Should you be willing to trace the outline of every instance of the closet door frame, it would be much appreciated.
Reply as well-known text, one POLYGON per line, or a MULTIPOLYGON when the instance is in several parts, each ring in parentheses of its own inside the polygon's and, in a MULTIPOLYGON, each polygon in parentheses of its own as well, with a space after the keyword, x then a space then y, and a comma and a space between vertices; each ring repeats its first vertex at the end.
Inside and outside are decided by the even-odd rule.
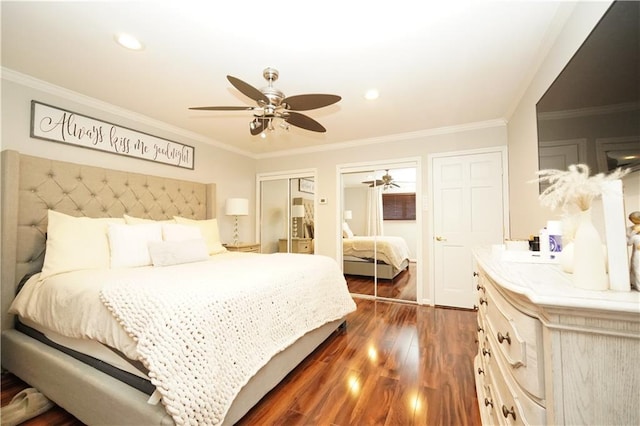
MULTIPOLYGON (((416 225, 418 235, 423 235, 422 200, 422 157, 406 157, 402 158, 354 163, 336 164, 336 191, 338 203, 336 207, 335 218, 338 232, 336 236, 336 250, 338 261, 342 270, 343 269, 342 225, 344 205, 345 204, 344 195, 343 174, 375 171, 387 169, 408 168, 416 168, 416 174, 415 191, 416 197, 416 225)), ((416 300, 410 303, 421 303, 424 297, 423 272, 424 263, 422 252, 422 239, 419 237, 416 249, 416 300)), ((377 296, 377 275, 374 279, 374 292, 375 296, 360 295, 357 297, 368 298, 373 298, 401 302, 408 302, 400 299, 389 299, 377 296)))
MULTIPOLYGON (((255 201, 256 209, 256 221, 255 228, 256 232, 255 236, 255 240, 260 242, 262 247, 263 242, 261 241, 262 229, 262 182, 268 181, 281 180, 289 180, 287 197, 289 201, 289 205, 287 211, 287 223, 290 225, 292 196, 291 189, 291 179, 310 178, 317 182, 317 168, 311 168, 309 169, 302 169, 286 171, 256 173, 256 197, 255 201)), ((318 199, 315 191, 313 195, 314 205, 314 212, 318 212, 318 199)), ((287 227, 287 232, 288 250, 290 250, 291 236, 289 230, 291 226, 287 227)), ((315 226, 318 225, 316 220, 315 226)), ((315 228, 315 232, 319 231, 315 228)))

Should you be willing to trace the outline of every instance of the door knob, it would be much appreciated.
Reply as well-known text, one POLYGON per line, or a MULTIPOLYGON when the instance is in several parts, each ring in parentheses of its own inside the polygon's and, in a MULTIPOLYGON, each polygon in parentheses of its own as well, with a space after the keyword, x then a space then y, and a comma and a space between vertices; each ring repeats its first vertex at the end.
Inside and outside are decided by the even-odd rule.
POLYGON ((436 236, 436 240, 439 241, 447 241, 447 239, 443 237, 439 236, 436 236))

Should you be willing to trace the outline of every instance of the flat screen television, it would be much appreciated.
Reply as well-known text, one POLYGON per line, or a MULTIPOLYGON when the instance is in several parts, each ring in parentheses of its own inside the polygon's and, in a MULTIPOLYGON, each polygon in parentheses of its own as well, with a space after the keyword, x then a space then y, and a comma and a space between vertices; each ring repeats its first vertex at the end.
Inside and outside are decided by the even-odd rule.
POLYGON ((588 164, 592 174, 609 171, 620 167, 640 171, 640 1, 614 1, 610 7, 575 54, 536 105, 539 159, 539 169, 566 169, 571 164, 588 164))

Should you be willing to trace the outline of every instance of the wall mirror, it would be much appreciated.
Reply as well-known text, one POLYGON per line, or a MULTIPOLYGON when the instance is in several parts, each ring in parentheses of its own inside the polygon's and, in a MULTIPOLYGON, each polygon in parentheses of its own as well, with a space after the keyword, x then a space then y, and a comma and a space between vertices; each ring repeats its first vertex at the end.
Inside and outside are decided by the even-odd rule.
POLYGON ((257 230, 259 228, 261 253, 291 252, 289 253, 314 254, 315 215, 315 173, 311 172, 286 175, 258 175, 258 217, 257 230))
POLYGON ((412 302, 417 302, 417 251, 419 228, 416 216, 416 164, 404 164, 361 166, 343 169, 340 177, 342 194, 340 235, 343 270, 350 292, 355 295, 412 302))

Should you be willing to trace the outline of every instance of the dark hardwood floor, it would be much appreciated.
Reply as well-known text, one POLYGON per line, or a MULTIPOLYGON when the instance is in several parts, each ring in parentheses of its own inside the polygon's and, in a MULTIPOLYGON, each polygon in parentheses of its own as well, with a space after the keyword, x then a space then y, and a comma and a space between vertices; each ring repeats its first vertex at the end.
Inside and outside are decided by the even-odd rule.
MULTIPOLYGON (((386 279, 378 279, 377 284, 377 296, 392 299, 417 302, 416 271, 416 263, 410 262, 408 268, 403 271, 392 280, 386 279)), ((350 293, 374 296, 374 281, 373 277, 350 275, 345 276, 350 293)))
MULTIPOLYGON (((240 425, 480 425, 480 420, 475 388, 472 361, 476 351, 476 313, 472 311, 438 308, 407 304, 355 299, 359 309, 349 316, 346 331, 336 332, 274 389, 240 421, 240 425)), ((31 425, 75 425, 82 424, 58 407, 24 424, 31 425)), ((2 376, 2 405, 6 404, 18 391, 27 386, 12 375, 8 374, 2 376)))

